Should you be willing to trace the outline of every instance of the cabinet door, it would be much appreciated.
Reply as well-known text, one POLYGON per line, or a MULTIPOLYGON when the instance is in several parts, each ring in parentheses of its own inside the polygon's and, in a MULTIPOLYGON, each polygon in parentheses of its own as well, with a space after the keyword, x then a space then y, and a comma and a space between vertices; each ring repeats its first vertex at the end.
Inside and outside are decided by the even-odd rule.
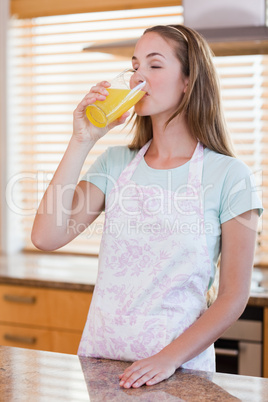
POLYGON ((0 322, 39 326, 61 329, 82 330, 85 324, 88 311, 92 296, 91 293, 76 291, 61 290, 9 285, 0 285, 0 322))
POLYGON ((82 333, 82 331, 51 330, 51 329, 29 327, 25 327, 13 325, 6 325, 0 324, 0 344, 4 346, 9 346, 42 350, 61 353, 76 354, 77 352, 82 333))
POLYGON ((265 307, 264 310, 264 325, 263 344, 263 377, 264 377, 268 378, 268 307, 265 307))

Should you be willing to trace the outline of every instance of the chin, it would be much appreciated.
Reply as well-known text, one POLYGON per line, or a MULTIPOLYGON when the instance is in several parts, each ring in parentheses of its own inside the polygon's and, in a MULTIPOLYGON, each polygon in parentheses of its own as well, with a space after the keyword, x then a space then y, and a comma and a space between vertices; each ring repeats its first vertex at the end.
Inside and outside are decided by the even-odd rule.
POLYGON ((146 108, 141 105, 136 105, 134 109, 135 113, 139 116, 146 116, 150 115, 149 111, 147 110, 146 109, 146 108))

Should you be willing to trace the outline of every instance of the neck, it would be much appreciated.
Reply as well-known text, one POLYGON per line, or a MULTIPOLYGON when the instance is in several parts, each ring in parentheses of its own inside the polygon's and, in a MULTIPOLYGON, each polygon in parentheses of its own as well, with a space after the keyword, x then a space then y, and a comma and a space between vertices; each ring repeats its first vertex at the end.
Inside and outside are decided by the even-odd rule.
POLYGON ((185 118, 178 116, 170 122, 166 128, 165 125, 166 120, 162 122, 158 120, 152 119, 153 133, 153 139, 150 147, 148 153, 150 149, 150 154, 154 155, 160 159, 165 160, 176 158, 190 159, 193 153, 197 143, 197 139, 196 141, 191 134, 185 118))

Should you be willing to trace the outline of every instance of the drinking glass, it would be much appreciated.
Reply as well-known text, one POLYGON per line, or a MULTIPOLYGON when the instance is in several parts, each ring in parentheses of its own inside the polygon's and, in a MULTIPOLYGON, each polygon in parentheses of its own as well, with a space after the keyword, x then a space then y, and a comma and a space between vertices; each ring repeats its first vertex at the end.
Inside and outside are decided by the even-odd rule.
POLYGON ((104 101, 97 100, 94 104, 90 105, 86 108, 86 115, 91 123, 98 127, 105 127, 121 116, 139 101, 146 93, 142 90, 146 83, 145 79, 139 73, 132 69, 126 69, 116 76, 111 82, 111 86, 107 90, 109 94, 104 101), (139 83, 139 84, 133 87, 134 75, 135 74, 139 74, 139 83))

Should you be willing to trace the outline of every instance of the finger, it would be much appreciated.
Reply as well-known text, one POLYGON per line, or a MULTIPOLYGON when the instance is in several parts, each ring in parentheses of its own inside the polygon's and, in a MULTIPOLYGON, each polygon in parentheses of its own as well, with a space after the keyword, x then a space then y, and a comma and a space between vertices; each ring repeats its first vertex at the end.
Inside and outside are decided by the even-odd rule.
MULTIPOLYGON (((85 96, 82 102, 83 102, 88 105, 93 103, 97 100, 104 101, 109 94, 109 93, 105 87, 100 85, 102 84, 101 83, 91 88, 90 92, 85 96)), ((108 82, 106 83, 110 85, 108 82)))
POLYGON ((124 370, 124 372, 119 375, 119 378, 123 378, 123 381, 124 380, 128 378, 135 370, 139 370, 142 366, 139 361, 137 361, 133 363, 124 370), (126 377, 124 378, 122 377, 126 377))
POLYGON ((169 376, 167 376, 162 372, 161 372, 157 374, 150 379, 146 381, 146 385, 151 386, 149 385, 154 385, 166 379, 169 376))
POLYGON ((95 94, 99 94, 97 93, 107 96, 109 95, 109 93, 105 87, 100 85, 96 85, 91 88, 89 92, 86 96, 88 96, 89 94, 89 97, 92 93, 95 94))
POLYGON ((148 371, 148 368, 144 367, 137 370, 136 370, 130 374, 131 373, 125 375, 121 380, 119 384, 121 386, 125 388, 129 388, 148 371))
POLYGON ((118 125, 123 124, 124 124, 127 118, 129 117, 130 113, 131 112, 125 112, 125 113, 109 125, 109 129, 111 129, 118 125))
POLYGON ((119 378, 125 380, 126 380, 129 375, 128 373, 129 373, 133 372, 129 369, 133 366, 132 365, 130 366, 126 369, 125 368, 124 372, 119 375, 119 378))
POLYGON ((98 83, 97 82, 96 86, 100 86, 109 87, 111 86, 111 83, 107 81, 102 81, 98 83))
MULTIPOLYGON (((90 103, 84 101, 80 103, 74 111, 73 114, 74 120, 79 119, 83 119, 85 115, 85 111, 87 106, 89 106, 90 103)), ((93 98, 91 103, 95 103, 93 98)))
MULTIPOLYGON (((87 106, 91 105, 92 104, 98 100, 100 101, 104 101, 105 100, 107 95, 105 93, 103 94, 92 92, 91 92, 87 94, 78 105, 74 112, 75 114, 80 113, 82 113, 83 114, 87 106)), ((104 89, 107 93, 108 95, 108 92, 104 89)))
POLYGON ((80 103, 78 105, 76 109, 76 111, 80 112, 84 112, 85 108, 93 103, 98 100, 100 101, 104 101, 109 94, 105 87, 101 85, 106 85, 106 87, 110 86, 109 82, 103 81, 105 82, 100 83, 93 87, 91 89, 89 93, 87 93, 80 103))
POLYGON ((155 370, 150 370, 152 371, 149 371, 132 384, 133 389, 134 388, 137 388, 145 384, 146 384, 154 378, 156 378, 155 377, 157 373, 155 370))
POLYGON ((99 83, 98 83, 92 87, 91 88, 89 92, 89 94, 94 93, 98 93, 102 94, 106 96, 110 95, 109 94, 107 90, 111 85, 108 81, 103 81, 99 83))
MULTIPOLYGON (((119 385, 122 386, 127 383, 129 379, 136 371, 137 374, 137 372, 142 369, 134 363, 126 369, 120 376, 121 380, 119 385)), ((141 373, 140 375, 142 375, 141 373)))
POLYGON ((111 84, 107 81, 102 81, 91 88, 90 90, 85 96, 80 103, 84 102, 86 99, 89 100, 93 99, 96 95, 97 94, 101 94, 105 96, 105 98, 109 94, 107 90, 105 89, 108 88, 111 84))
POLYGON ((120 385, 123 385, 126 381, 127 383, 128 379, 132 376, 130 375, 133 375, 133 372, 126 372, 128 373, 123 373, 123 377, 122 375, 121 378, 120 385))
POLYGON ((89 93, 91 94, 86 95, 82 102, 84 102, 84 104, 91 104, 97 100, 98 100, 102 101, 106 99, 107 95, 108 94, 96 92, 89 93))
POLYGON ((128 111, 126 112, 116 120, 121 124, 124 123, 129 116, 130 116, 130 112, 128 111))

